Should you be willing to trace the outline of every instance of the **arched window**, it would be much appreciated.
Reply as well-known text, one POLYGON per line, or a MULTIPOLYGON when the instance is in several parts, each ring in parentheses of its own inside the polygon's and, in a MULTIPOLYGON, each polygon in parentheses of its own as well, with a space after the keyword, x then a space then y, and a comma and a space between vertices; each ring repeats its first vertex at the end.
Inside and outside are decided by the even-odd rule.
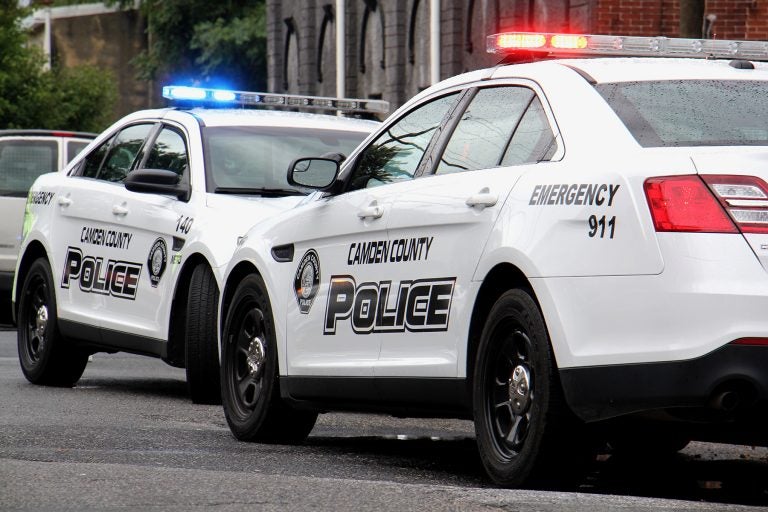
POLYGON ((298 91, 298 71, 299 67, 298 48, 298 37, 296 23, 293 17, 285 18, 286 31, 284 43, 283 78, 283 91, 291 91, 292 88, 298 91))

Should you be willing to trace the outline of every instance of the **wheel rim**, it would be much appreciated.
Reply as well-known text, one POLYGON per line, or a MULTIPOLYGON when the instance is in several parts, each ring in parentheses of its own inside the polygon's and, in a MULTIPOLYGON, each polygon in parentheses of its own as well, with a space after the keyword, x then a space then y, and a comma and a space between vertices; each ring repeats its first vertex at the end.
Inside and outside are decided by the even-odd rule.
POLYGON ((48 292, 47 286, 43 279, 37 275, 30 284, 28 295, 28 300, 24 322, 26 334, 25 345, 27 359, 32 363, 37 363, 42 358, 46 348, 49 325, 48 292))
POLYGON ((256 408, 263 394, 265 367, 267 363, 267 337, 266 326, 263 312, 257 305, 250 303, 241 307, 228 337, 231 348, 227 364, 230 377, 229 382, 230 391, 236 408, 241 416, 247 416, 256 408))
POLYGON ((489 354, 488 365, 489 370, 486 384, 486 418, 491 434, 492 443, 498 456, 506 461, 517 456, 523 448, 532 422, 532 411, 535 401, 534 376, 531 363, 532 343, 527 333, 517 328, 509 329, 498 329, 493 345, 495 349, 489 354))

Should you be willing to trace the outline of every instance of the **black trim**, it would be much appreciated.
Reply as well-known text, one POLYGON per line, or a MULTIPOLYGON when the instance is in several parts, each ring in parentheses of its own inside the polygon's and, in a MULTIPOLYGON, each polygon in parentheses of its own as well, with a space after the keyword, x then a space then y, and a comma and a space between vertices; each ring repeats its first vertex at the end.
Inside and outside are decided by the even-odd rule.
POLYGON ((471 417, 471 400, 465 379, 451 378, 347 377, 302 376, 280 376, 281 395, 295 406, 307 409, 386 412, 398 415, 421 417, 446 417, 467 418, 471 417))
POLYGON ((748 408, 756 403, 768 400, 768 346, 727 345, 700 358, 683 361, 603 366, 561 369, 560 376, 567 402, 573 411, 585 421, 596 421, 637 412, 686 407, 733 409, 744 407, 748 408), (723 397, 723 393, 731 393, 728 404, 718 403, 718 399, 723 397))
POLYGON ((181 251, 184 246, 185 242, 185 239, 180 237, 174 236, 173 235, 172 250, 176 252, 177 252, 181 251))
POLYGON ((0 294, 7 294, 10 296, 12 289, 14 276, 14 272, 8 272, 0 271, 0 294))
POLYGON ((293 261, 294 255, 294 245, 295 244, 291 243, 273 247, 271 251, 272 256, 275 261, 280 262, 289 262, 293 261))
POLYGON ((94 351, 106 351, 110 352, 121 351, 142 355, 165 358, 167 350, 167 344, 164 340, 146 337, 98 327, 69 320, 59 319, 59 329, 67 338, 71 338, 76 344, 86 347, 94 351))

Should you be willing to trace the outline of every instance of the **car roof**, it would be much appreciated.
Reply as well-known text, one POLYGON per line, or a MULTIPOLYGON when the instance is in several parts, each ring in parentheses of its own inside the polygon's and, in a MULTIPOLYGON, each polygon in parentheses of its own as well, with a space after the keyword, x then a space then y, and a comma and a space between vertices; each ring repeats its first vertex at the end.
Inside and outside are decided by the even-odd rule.
POLYGON ((39 137, 46 136, 53 137, 84 138, 91 139, 95 138, 98 134, 89 132, 79 132, 60 130, 25 129, 10 129, 6 130, 0 130, 0 137, 16 136, 31 137, 39 137))
POLYGON ((726 59, 620 57, 601 58, 561 59, 540 63, 545 64, 565 65, 585 73, 597 83, 609 83, 635 81, 659 81, 692 79, 715 80, 768 80, 768 63, 749 61, 755 69, 741 69, 733 66, 734 61, 726 59))

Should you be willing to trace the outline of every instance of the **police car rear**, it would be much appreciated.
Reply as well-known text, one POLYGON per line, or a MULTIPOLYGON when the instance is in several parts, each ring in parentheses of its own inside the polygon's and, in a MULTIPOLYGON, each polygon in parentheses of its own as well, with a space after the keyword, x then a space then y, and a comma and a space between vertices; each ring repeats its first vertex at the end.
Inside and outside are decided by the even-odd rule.
POLYGON ((225 412, 232 432, 240 439, 297 440, 311 431, 315 412, 333 409, 374 410, 403 415, 449 415, 474 418, 482 462, 493 481, 512 486, 570 477, 588 456, 595 433, 618 450, 675 451, 693 437, 761 441, 768 396, 768 317, 768 278, 762 252, 768 249, 768 173, 762 164, 768 159, 768 70, 757 59, 768 58, 764 43, 546 34, 506 34, 489 37, 491 50, 515 50, 507 59, 517 62, 453 77, 422 92, 398 110, 342 164, 318 157, 295 162, 290 180, 325 192, 253 228, 228 265, 222 295, 222 386, 225 412))

